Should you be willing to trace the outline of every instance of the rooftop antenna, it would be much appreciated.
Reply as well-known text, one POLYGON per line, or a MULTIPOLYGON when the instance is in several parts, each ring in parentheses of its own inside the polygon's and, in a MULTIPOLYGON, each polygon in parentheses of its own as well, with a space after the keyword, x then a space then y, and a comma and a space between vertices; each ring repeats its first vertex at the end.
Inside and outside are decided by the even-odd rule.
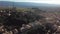
POLYGON ((14 2, 11 4, 13 4, 12 7, 13 10, 14 6, 14 2))
POLYGON ((13 11, 16 11, 16 8, 13 1, 13 9, 12 7, 13 11))

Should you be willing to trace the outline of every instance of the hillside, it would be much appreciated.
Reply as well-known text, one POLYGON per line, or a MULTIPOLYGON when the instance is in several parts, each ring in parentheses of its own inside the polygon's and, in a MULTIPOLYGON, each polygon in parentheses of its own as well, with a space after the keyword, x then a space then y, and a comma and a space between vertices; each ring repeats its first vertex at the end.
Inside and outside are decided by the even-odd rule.
POLYGON ((6 7, 10 6, 21 7, 57 7, 59 5, 52 4, 42 3, 38 3, 26 2, 14 2, 4 1, 0 1, 0 6, 5 6, 6 7))

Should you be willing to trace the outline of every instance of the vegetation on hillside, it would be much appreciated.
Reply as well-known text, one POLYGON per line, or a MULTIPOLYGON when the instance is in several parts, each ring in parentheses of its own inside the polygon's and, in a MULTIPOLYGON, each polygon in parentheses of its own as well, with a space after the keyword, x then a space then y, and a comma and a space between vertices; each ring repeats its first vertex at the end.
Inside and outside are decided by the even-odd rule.
POLYGON ((45 11, 42 10, 38 8, 12 8, 10 9, 0 9, 0 33, 3 34, 54 34, 55 33, 56 34, 58 30, 56 30, 60 28, 59 27, 55 22, 57 21, 54 22, 54 20, 55 18, 50 19, 51 17, 48 18, 48 16, 46 18, 46 15, 49 15, 50 16, 50 14, 49 14, 45 11), (46 14, 45 15, 45 13, 46 13, 46 14), (52 22, 51 23, 51 21, 52 21, 52 22))

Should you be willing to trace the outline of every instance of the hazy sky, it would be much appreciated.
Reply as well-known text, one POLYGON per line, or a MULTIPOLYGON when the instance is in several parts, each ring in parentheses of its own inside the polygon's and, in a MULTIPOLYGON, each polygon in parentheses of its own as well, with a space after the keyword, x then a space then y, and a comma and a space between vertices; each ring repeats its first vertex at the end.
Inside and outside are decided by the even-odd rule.
POLYGON ((60 0, 0 0, 1 1, 8 1, 19 2, 30 2, 39 3, 43 3, 54 4, 60 4, 60 0))

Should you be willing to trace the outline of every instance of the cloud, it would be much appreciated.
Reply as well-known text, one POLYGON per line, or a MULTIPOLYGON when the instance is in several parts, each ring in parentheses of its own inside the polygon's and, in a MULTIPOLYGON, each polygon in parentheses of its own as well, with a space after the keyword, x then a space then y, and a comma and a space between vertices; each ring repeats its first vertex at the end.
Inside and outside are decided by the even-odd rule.
POLYGON ((0 0, 1 1, 8 1, 19 2, 30 2, 39 3, 43 3, 54 4, 60 4, 60 0, 0 0))
POLYGON ((14 1, 12 0, 0 0, 1 1, 14 1))
POLYGON ((26 1, 30 2, 28 1, 34 1, 32 2, 37 1, 60 1, 60 0, 0 0, 1 1, 10 1, 21 2, 28 2, 26 1))

